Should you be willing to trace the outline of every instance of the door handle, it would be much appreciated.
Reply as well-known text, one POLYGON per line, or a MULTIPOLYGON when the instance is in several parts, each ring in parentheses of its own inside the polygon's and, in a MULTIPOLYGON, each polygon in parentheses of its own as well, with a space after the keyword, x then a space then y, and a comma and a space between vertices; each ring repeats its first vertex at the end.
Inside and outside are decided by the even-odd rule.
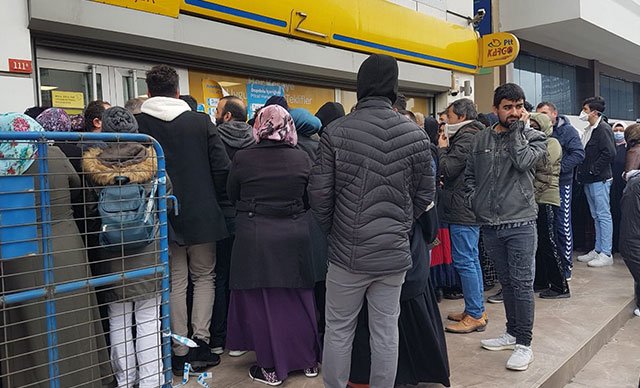
POLYGON ((298 10, 295 14, 301 17, 301 20, 300 20, 295 28, 295 31, 311 35, 322 38, 327 38, 327 35, 323 33, 306 29, 300 27, 301 25, 306 19, 308 15, 304 12, 298 10))

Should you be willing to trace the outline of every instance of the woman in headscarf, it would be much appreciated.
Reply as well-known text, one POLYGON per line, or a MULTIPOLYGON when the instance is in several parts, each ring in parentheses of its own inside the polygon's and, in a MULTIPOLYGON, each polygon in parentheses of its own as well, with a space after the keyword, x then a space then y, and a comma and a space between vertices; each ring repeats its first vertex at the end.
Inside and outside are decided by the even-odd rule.
POLYGON ((547 299, 570 298, 570 293, 558 249, 555 222, 555 215, 560 205, 560 188, 559 184, 562 154, 562 148, 558 140, 552 137, 553 127, 551 121, 547 115, 542 113, 532 113, 530 119, 532 128, 543 132, 547 137, 546 143, 547 153, 545 158, 539 160, 535 168, 534 194, 538 207, 537 230, 538 245, 536 253, 534 289, 541 291, 539 297, 547 299))
POLYGON ((625 140, 625 131, 627 127, 626 123, 619 121, 612 126, 616 145, 616 155, 612 164, 612 168, 613 180, 610 193, 610 201, 613 225, 613 253, 618 252, 620 229, 620 222, 621 218, 620 203, 626 183, 622 176, 624 172, 627 149, 627 144, 625 140))
POLYGON ((621 201, 621 218, 620 239, 619 244, 621 253, 628 268, 634 279, 634 287, 636 302, 634 314, 640 318, 640 223, 637 222, 640 217, 640 124, 636 123, 628 127, 625 131, 625 139, 627 144, 628 150, 626 154, 626 160, 624 178, 627 183, 621 201))
POLYGON ((311 166, 307 154, 296 147, 298 139, 294 123, 289 113, 282 106, 272 105, 260 110, 254 123, 253 132, 257 145, 236 152, 226 187, 229 197, 237 208, 236 233, 231 262, 230 285, 231 292, 228 321, 227 348, 235 350, 255 350, 257 363, 249 369, 251 379, 270 385, 280 385, 291 371, 302 370, 307 377, 314 377, 318 375, 319 347, 313 290, 314 280, 311 259, 309 228, 305 212, 308 208, 306 189, 311 166))
MULTIPOLYGON (((30 199, 34 205, 32 217, 33 233, 42 236, 40 207, 47 206, 50 217, 50 250, 54 264, 53 279, 58 284, 87 279, 91 274, 72 211, 71 198, 80 193, 80 179, 71 164, 57 146, 47 146, 47 168, 49 204, 43 205, 39 194, 41 162, 37 143, 28 141, 0 142, 0 175, 4 181, 2 192, 6 190, 12 176, 23 178, 19 181, 34 188, 30 199)), ((84 287, 77 291, 55 295, 58 365, 61 386, 101 387, 110 384, 113 380, 94 290, 90 287, 84 287)), ((5 307, 2 319, 3 335, 0 353, 3 386, 48 385, 49 371, 48 343, 46 332, 47 311, 44 297, 5 307)), ((8 293, 44 287, 43 260, 40 241, 36 240, 34 246, 27 245, 24 250, 12 257, 6 257, 7 250, 2 250, 2 268, 3 292, 8 293)), ((28 116, 16 113, 0 114, 0 132, 44 132, 42 126, 28 116)), ((3 214, 3 224, 9 220, 11 204, 9 196, 2 195, 0 210, 3 214)), ((0 241, 0 246, 8 247, 7 241, 0 241)), ((28 192, 22 191, 20 195, 29 196, 28 192)))

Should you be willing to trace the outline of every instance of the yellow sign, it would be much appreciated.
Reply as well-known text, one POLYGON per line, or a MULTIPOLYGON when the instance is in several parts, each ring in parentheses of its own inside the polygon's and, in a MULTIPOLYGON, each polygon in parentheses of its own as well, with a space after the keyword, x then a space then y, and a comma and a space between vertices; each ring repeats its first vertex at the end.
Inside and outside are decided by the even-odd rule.
POLYGON ((201 102, 204 106, 204 112, 208 114, 212 117, 215 117, 215 111, 219 101, 225 94, 222 87, 217 81, 210 79, 202 79, 202 87, 203 99, 201 102))
POLYGON ((94 1, 138 10, 177 18, 179 14, 181 0, 94 0, 94 1))
POLYGON ((74 92, 53 90, 51 93, 52 97, 52 106, 59 108, 84 109, 84 93, 80 92, 74 92))
POLYGON ((516 36, 510 33, 502 32, 487 34, 480 39, 480 48, 481 66, 486 68, 500 66, 508 64, 514 61, 519 53, 520 45, 516 36))

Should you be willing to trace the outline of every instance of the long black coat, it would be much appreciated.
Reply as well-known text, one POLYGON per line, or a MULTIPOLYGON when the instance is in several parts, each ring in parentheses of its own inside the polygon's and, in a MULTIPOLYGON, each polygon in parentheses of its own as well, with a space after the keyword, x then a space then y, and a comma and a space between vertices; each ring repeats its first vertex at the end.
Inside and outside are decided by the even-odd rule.
POLYGON ((215 126, 207 115, 187 110, 171 121, 165 121, 145 113, 135 115, 139 125, 139 132, 150 135, 158 141, 164 150, 168 175, 172 177, 174 193, 178 200, 179 210, 178 217, 172 211, 169 215, 170 225, 175 233, 171 239, 182 245, 193 245, 214 242, 229 237, 219 201, 223 198, 230 163, 227 153, 215 126))
POLYGON ((282 143, 265 140, 247 149, 237 151, 235 155, 227 186, 229 197, 236 206, 236 235, 231 259, 230 290, 265 288, 313 288, 314 282, 311 260, 310 238, 308 222, 305 212, 307 208, 306 189, 311 166, 307 153, 282 143))

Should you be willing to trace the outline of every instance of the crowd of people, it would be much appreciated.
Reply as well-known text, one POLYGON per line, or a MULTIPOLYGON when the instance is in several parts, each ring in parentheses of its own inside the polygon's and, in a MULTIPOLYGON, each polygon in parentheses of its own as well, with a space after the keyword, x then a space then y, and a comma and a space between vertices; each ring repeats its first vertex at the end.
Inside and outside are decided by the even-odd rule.
MULTIPOLYGON (((187 362, 198 373, 218 364, 225 350, 234 358, 253 350, 257 360, 248 372, 251 379, 276 387, 297 371, 310 378, 318 377, 320 363, 325 386, 332 388, 437 383, 449 386, 449 365, 444 331, 462 334, 485 330, 488 320, 483 293, 498 281, 502 289, 488 301, 505 303, 506 329, 500 337, 482 340, 481 346, 489 351, 513 350, 505 366, 516 371, 526 370, 533 360, 534 291, 542 298, 569 298, 573 264, 572 206, 584 194, 595 226, 595 248, 576 260, 597 268, 613 264, 614 248, 621 252, 634 278, 637 303, 640 308, 640 226, 634 221, 640 212, 640 125, 607 124, 604 99, 595 96, 584 101, 580 118, 589 124, 582 136, 551 102, 542 102, 530 113, 523 90, 516 84, 503 84, 495 90, 492 113, 480 114, 471 99, 454 100, 436 119, 408 111, 404 97, 398 93, 398 64, 391 56, 372 55, 361 65, 357 79, 357 104, 347 116, 341 103, 327 102, 315 115, 304 109, 290 109, 285 98, 275 95, 248 120, 245 101, 232 95, 220 99, 213 118, 198 111, 194 97, 179 95, 177 71, 161 64, 146 73, 149 98, 135 98, 119 108, 101 100, 89 103, 82 115, 70 116, 62 109, 33 107, 24 113, 0 114, 0 132, 29 131, 131 133, 149 134, 159 142, 166 156, 167 192, 176 196, 179 212, 169 211, 170 298, 173 375, 182 376, 187 362), (441 297, 464 297, 464 310, 450 313, 444 328, 437 303, 441 297), (180 337, 192 339, 198 347, 189 347, 180 337)), ((95 277, 158 265, 157 229, 142 244, 123 239, 123 232, 109 234, 105 223, 110 214, 101 201, 128 186, 152 199, 157 189, 157 155, 147 143, 55 142, 49 146, 52 212, 54 251, 76 253, 56 255, 56 282, 83 279, 89 270, 95 277)), ((77 358, 75 344, 60 347, 63 387, 94 381, 94 386, 107 386, 114 377, 118 387, 155 387, 161 385, 160 273, 139 279, 125 280, 116 287, 67 298, 59 310, 71 310, 57 323, 62 331, 73 325, 86 347, 77 358)), ((11 360, 12 384, 22 385, 47 380, 46 340, 39 325, 17 325, 29 317, 45 315, 40 305, 13 309, 2 358, 11 360), (25 363, 42 366, 23 373, 25 363)), ((38 175, 37 148, 33 142, 2 143, 0 175, 38 175)), ((42 265, 35 259, 8 262, 2 275, 17 274, 4 291, 26 287, 20 273, 42 265)))

